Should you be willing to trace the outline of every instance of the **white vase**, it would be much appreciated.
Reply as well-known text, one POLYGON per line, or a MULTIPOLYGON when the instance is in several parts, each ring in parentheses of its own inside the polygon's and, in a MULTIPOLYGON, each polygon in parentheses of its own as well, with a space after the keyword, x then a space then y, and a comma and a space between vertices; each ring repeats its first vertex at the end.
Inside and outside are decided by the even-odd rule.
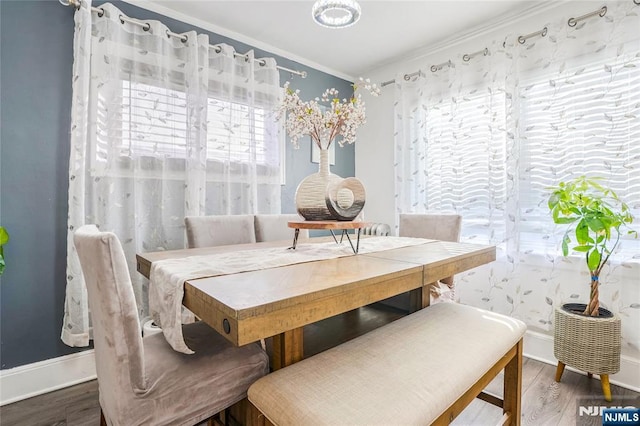
POLYGON ((337 175, 331 173, 329 167, 329 154, 327 149, 322 147, 330 144, 321 144, 320 154, 319 171, 306 177, 298 186, 295 197, 297 212, 308 221, 333 220, 349 221, 354 219, 364 207, 365 199, 365 192, 364 187, 358 179, 352 177, 344 179, 337 175))
POLYGON ((327 206, 326 195, 327 187, 332 184, 337 184, 343 179, 339 176, 331 173, 329 167, 329 156, 328 149, 320 148, 320 159, 318 172, 308 176, 301 181, 297 188, 295 198, 297 212, 307 220, 313 221, 326 220, 337 220, 327 206))

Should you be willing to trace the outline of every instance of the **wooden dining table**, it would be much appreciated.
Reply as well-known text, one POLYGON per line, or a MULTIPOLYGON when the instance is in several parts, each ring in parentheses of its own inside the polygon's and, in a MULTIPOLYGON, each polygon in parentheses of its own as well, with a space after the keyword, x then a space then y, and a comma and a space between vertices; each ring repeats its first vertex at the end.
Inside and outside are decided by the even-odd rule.
MULTIPOLYGON (((303 326, 406 292, 411 292, 412 309, 416 310, 429 306, 429 285, 439 280, 495 260, 496 254, 494 246, 428 240, 423 244, 362 254, 205 278, 187 280, 184 285, 183 305, 234 344, 240 346, 273 336, 272 369, 279 369, 303 359, 303 326)), ((137 254, 137 271, 149 278, 152 263, 156 261, 260 248, 290 245, 290 241, 234 245, 137 254)), ((311 244, 315 239, 306 242, 311 244)))

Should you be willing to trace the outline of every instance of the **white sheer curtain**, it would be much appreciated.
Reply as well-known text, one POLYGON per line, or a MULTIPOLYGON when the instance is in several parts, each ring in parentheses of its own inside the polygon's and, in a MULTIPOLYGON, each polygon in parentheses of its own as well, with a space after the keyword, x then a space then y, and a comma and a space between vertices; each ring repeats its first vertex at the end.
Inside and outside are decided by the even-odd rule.
POLYGON ((113 4, 101 4, 104 13, 91 12, 91 2, 84 0, 75 18, 74 61, 69 197, 67 289, 62 339, 69 346, 86 346, 89 341, 91 328, 83 279, 72 237, 73 231, 85 223, 96 223, 101 229, 115 232, 122 242, 127 259, 141 316, 146 315, 148 304, 146 283, 135 269, 135 252, 184 248, 184 216, 208 214, 280 213, 279 133, 273 117, 280 93, 278 73, 274 59, 254 60, 253 52, 241 57, 228 45, 210 46, 208 36, 188 31, 179 38, 168 35, 168 28, 158 21, 145 21, 145 25, 132 24, 113 4))
MULTIPOLYGON (((589 300, 588 276, 582 255, 563 259, 558 247, 563 228, 554 226, 546 206, 549 186, 578 175, 602 176, 631 206, 640 223, 640 26, 639 9, 632 1, 610 2, 605 18, 594 17, 581 22, 574 28, 567 25, 567 17, 560 17, 547 24, 547 37, 533 37, 522 44, 517 42, 518 33, 490 43, 487 56, 480 53, 465 63, 462 57, 452 58, 452 65, 408 83, 397 77, 395 123, 397 212, 453 211, 463 215, 462 241, 496 244, 499 261, 458 276, 458 294, 463 302, 520 317, 534 330, 549 331, 554 307, 567 302, 589 300)), ((640 242, 626 239, 601 280, 601 303, 623 317, 624 350, 639 354, 640 331, 634 325, 640 322, 640 292, 636 283, 640 270, 640 242)))
POLYGON ((508 70, 503 56, 494 50, 487 49, 487 55, 482 53, 467 62, 461 60, 445 65, 433 74, 421 75, 409 83, 400 77, 396 86, 396 175, 397 213, 419 213, 436 210, 461 213, 464 217, 463 234, 466 238, 488 243, 503 243, 507 237, 505 232, 507 196, 505 184, 507 139, 512 138, 506 130, 506 105, 510 100, 504 91, 505 80, 508 70))

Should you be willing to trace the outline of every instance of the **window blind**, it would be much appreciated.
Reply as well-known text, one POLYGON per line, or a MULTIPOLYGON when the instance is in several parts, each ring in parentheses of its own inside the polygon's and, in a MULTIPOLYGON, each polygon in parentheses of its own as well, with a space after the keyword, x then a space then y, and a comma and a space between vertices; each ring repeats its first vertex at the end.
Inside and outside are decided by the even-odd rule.
MULTIPOLYGON (((543 75, 524 83, 520 95, 520 182, 521 246, 522 251, 539 251, 556 248, 558 236, 552 237, 553 226, 550 221, 547 205, 549 188, 561 181, 582 175, 603 177, 605 181, 634 211, 636 217, 640 217, 640 122, 637 118, 640 107, 640 68, 623 64, 615 66, 604 63, 595 63, 566 71, 566 78, 553 80, 543 75)), ((638 252, 638 243, 627 238, 622 250, 638 252)))
POLYGON ((427 110, 425 121, 427 129, 427 147, 425 163, 425 170, 427 174, 426 193, 428 209, 456 211, 464 216, 463 234, 467 236, 472 235, 477 242, 501 241, 504 237, 506 189, 505 162, 505 134, 498 129, 505 129, 505 101, 503 93, 491 93, 487 91, 481 94, 476 93, 443 102, 427 110))
MULTIPOLYGON (((95 160, 99 163, 114 164, 124 158, 133 159, 147 156, 160 157, 167 159, 186 159, 187 141, 187 100, 184 92, 128 80, 123 80, 118 83, 122 90, 114 95, 105 85, 98 104, 97 139, 95 160)), ((267 124, 268 117, 265 109, 209 97, 207 104, 207 161, 229 162, 240 164, 248 164, 254 161, 259 165, 278 167, 279 152, 270 153, 265 142, 271 130, 267 124)))
MULTIPOLYGON (((553 225, 547 205, 550 187, 578 175, 600 176, 631 208, 635 216, 640 218, 640 122, 637 118, 640 107, 640 68, 622 63, 615 66, 600 62, 569 69, 561 80, 540 74, 520 83, 513 112, 519 122, 516 148, 508 146, 506 127, 506 100, 503 90, 474 90, 425 106, 422 112, 427 147, 423 171, 427 175, 425 195, 427 209, 456 211, 464 215, 463 238, 471 236, 479 242, 501 243, 505 241, 507 221, 517 221, 516 228, 518 251, 524 253, 556 253, 564 228, 553 225), (514 175, 507 175, 507 149, 516 149, 519 160, 514 175), (515 191, 516 211, 506 205, 508 190, 515 191)), ((640 242, 625 235, 621 250, 631 257, 640 257, 640 242)))

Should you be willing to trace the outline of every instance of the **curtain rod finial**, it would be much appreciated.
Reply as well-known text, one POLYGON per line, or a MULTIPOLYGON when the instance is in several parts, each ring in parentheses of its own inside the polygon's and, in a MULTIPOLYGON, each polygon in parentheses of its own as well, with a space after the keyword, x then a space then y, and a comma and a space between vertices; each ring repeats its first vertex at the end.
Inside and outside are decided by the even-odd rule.
POLYGON ((72 6, 76 9, 80 9, 81 5, 81 0, 59 0, 59 3, 65 6, 72 6))

